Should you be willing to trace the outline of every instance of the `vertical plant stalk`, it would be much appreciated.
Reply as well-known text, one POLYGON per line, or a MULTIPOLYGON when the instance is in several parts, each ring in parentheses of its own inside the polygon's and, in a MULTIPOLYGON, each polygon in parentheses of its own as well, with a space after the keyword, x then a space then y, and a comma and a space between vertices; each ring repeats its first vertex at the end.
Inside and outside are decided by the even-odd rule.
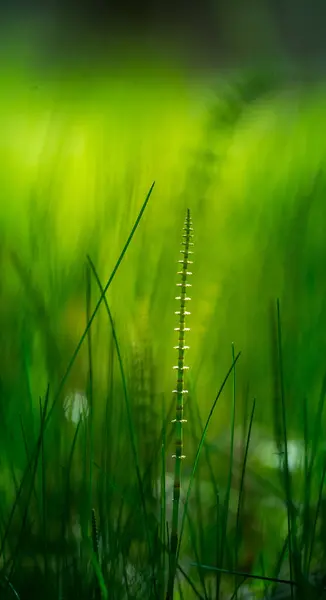
MULTIPOLYGON (((95 510, 93 507, 91 513, 92 535, 92 542, 93 552, 98 565, 100 570, 101 570, 99 551, 99 537, 95 510)), ((101 589, 97 577, 95 578, 94 595, 94 600, 101 600, 101 589)))
POLYGON ((181 282, 176 284, 180 289, 180 296, 176 296, 176 300, 180 301, 180 310, 174 312, 179 316, 179 326, 174 329, 179 332, 178 345, 174 347, 178 352, 178 364, 173 367, 177 372, 177 385, 173 393, 176 397, 176 418, 171 422, 175 424, 175 453, 173 457, 175 461, 173 493, 173 506, 171 530, 169 564, 169 573, 166 600, 172 600, 175 580, 176 576, 178 539, 180 500, 181 482, 181 470, 182 461, 185 457, 183 454, 183 423, 187 422, 183 417, 183 399, 188 390, 184 389, 184 371, 189 368, 184 364, 185 352, 189 347, 185 345, 185 333, 191 329, 185 326, 186 317, 191 313, 185 309, 187 302, 191 300, 187 295, 187 288, 192 286, 187 281, 192 272, 188 271, 188 266, 194 262, 189 259, 189 255, 194 254, 189 248, 194 245, 192 241, 193 231, 189 208, 187 213, 183 230, 184 231, 182 244, 185 248, 180 251, 183 255, 183 259, 178 261, 182 266, 178 274, 181 278, 181 282))

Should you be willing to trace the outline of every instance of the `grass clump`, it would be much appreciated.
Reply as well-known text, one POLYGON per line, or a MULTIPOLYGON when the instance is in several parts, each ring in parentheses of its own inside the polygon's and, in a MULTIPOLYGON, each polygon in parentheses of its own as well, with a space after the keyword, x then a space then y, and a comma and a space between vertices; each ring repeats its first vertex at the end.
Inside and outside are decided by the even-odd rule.
MULTIPOLYGON (((325 598, 325 468, 324 423, 325 381, 318 392, 315 384, 323 362, 316 347, 308 357, 300 334, 300 318, 307 310, 309 298, 315 310, 324 304, 314 297, 313 267, 300 248, 322 205, 324 184, 323 173, 305 187, 310 194, 297 194, 286 215, 295 221, 283 270, 292 300, 298 300, 292 313, 284 292, 271 314, 271 370, 265 373, 266 357, 260 357, 260 324, 265 313, 259 304, 259 318, 245 320, 244 311, 232 317, 230 335, 241 329, 229 355, 211 323, 219 321, 221 332, 237 301, 252 312, 255 298, 253 288, 262 290, 262 304, 273 284, 273 266, 266 262, 271 281, 254 264, 252 280, 234 264, 218 236, 212 237, 215 225, 199 194, 211 195, 218 166, 221 195, 226 193, 232 161, 238 161, 238 130, 253 147, 261 134, 263 119, 248 128, 247 118, 271 91, 265 81, 255 80, 255 85, 242 83, 228 101, 228 88, 225 93, 224 111, 212 112, 204 145, 218 146, 208 160, 206 154, 195 155, 196 168, 189 170, 191 207, 187 210, 183 234, 183 258, 179 261, 178 332, 176 375, 177 381, 171 400, 165 391, 167 357, 162 354, 172 339, 172 297, 160 281, 173 278, 169 270, 177 237, 170 218, 152 211, 150 228, 146 229, 145 211, 151 211, 152 185, 107 282, 103 284, 100 255, 90 248, 85 271, 78 274, 80 288, 85 288, 80 305, 67 309, 68 321, 75 320, 83 332, 77 345, 67 349, 56 334, 57 316, 35 274, 30 272, 17 249, 5 255, 17 275, 11 298, 20 289, 22 307, 29 306, 12 360, 7 360, 1 379, 0 574, 1 598, 21 598, 95 598, 179 600, 204 599, 325 598), (186 372, 188 296, 191 274, 192 217, 196 223, 203 206, 206 222, 196 227, 196 291, 192 303, 192 368, 186 372), (247 297, 229 297, 229 307, 222 311, 214 280, 220 270, 228 274, 218 282, 222 289, 248 287, 247 297), (211 378, 222 380, 213 403, 202 381, 209 369, 211 378), (300 305, 301 265, 311 285, 300 305), (153 238, 161 227, 165 251, 159 254, 151 236, 154 222, 153 238), (215 241, 219 252, 203 252, 205 239, 215 241), (257 341, 256 364, 252 365, 252 349, 257 341), (243 352, 246 327, 251 333, 243 352), (153 290, 147 283, 149 273, 153 275, 153 290), (205 326, 204 342, 196 348, 205 326), (216 312, 206 308, 215 301, 216 312), (183 437, 188 457, 184 462, 183 437), (265 387, 256 385, 266 376, 265 387), (34 390, 45 390, 40 399, 34 390), (37 323, 39 333, 31 339, 37 323), (200 268, 207 258, 207 270, 200 268), (295 266, 293 256, 301 257, 295 266)), ((219 204, 214 210, 234 242, 234 253, 243 252, 243 217, 262 228, 252 203, 248 210, 241 198, 237 214, 228 220, 219 204)), ((267 211, 270 218, 283 213, 279 197, 267 211)), ((240 177, 232 182, 234 195, 251 183, 240 177)), ((269 231, 272 249, 285 242, 269 231)), ((313 245, 317 254, 323 243, 319 229, 313 245)), ((254 173, 257 189, 262 189, 260 175, 254 173)), ((288 222, 282 222, 281 232, 285 240, 288 222)), ((309 326, 305 322, 302 339, 307 340, 309 326)), ((321 341, 322 335, 316 328, 313 339, 321 341)), ((266 240, 256 239, 260 253, 266 240)), ((126 228, 134 211, 130 203, 126 228)), ((110 228, 110 242, 119 238, 110 228)), ((60 303, 66 297, 61 289, 60 303)), ((312 314, 315 329, 318 318, 312 314)))
POLYGON ((193 379, 189 377, 189 390, 185 388, 185 361, 188 308, 193 231, 189 208, 185 219, 178 284, 180 288, 177 333, 177 381, 171 406, 157 393, 150 348, 143 354, 146 345, 134 348, 129 369, 125 364, 115 322, 108 301, 107 292, 135 233, 152 192, 152 186, 108 282, 104 287, 90 256, 86 276, 86 327, 54 394, 48 387, 44 399, 39 399, 39 432, 28 431, 21 419, 21 430, 25 451, 25 467, 19 481, 12 455, 7 446, 5 458, 14 487, 12 505, 1 504, 1 581, 4 597, 24 598, 33 591, 34 597, 64 598, 78 595, 82 598, 153 598, 169 600, 176 598, 324 598, 324 573, 320 571, 325 551, 323 536, 325 460, 319 449, 325 393, 323 385, 313 430, 309 426, 306 400, 304 406, 304 467, 300 476, 293 475, 290 468, 280 306, 278 301, 274 330, 275 437, 280 459, 279 466, 280 486, 273 489, 273 501, 278 500, 286 518, 285 536, 280 538, 272 562, 264 563, 264 532, 253 529, 258 522, 257 486, 269 487, 268 480, 249 469, 256 400, 244 416, 242 440, 237 431, 237 394, 236 365, 240 356, 232 345, 232 363, 219 389, 204 426, 201 421, 193 379), (103 302, 111 334, 109 379, 104 413, 99 410, 99 398, 94 374, 92 326, 103 302), (229 449, 222 461, 216 461, 216 452, 205 438, 218 402, 232 376, 229 449), (63 403, 64 412, 58 410, 69 375, 83 344, 87 345, 88 367, 86 394, 70 398, 69 402, 78 402, 74 429, 66 422, 67 400, 63 403), (187 444, 194 464, 182 474, 184 407, 191 418, 187 444), (100 298, 92 309, 92 279, 100 298), (168 452, 173 449, 174 468, 169 470, 168 452), (57 454, 53 456, 53 436, 57 436, 57 454), (174 432, 167 425, 174 412, 174 432), (203 481, 210 490, 203 493, 203 481), (114 376, 116 360, 119 377, 114 376), (280 597, 279 586, 286 589, 280 597))

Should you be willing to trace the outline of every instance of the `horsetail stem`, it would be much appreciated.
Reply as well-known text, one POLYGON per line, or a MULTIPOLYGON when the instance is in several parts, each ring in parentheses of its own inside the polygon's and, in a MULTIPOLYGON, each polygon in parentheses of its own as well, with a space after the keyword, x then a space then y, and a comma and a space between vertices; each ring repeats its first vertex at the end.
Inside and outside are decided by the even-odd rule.
MULTIPOLYGON (((92 543, 93 551, 97 561, 98 565, 100 565, 99 546, 99 536, 97 524, 96 513, 94 508, 92 508, 91 515, 91 523, 92 539, 92 543)), ((94 600, 101 600, 101 589, 98 582, 97 577, 95 583, 94 596, 94 600)))
POLYGON ((99 561, 99 541, 97 523, 95 510, 93 507, 91 512, 92 532, 92 541, 93 551, 98 561, 99 561))
POLYGON ((179 332, 178 345, 174 347, 178 352, 178 364, 173 367, 177 372, 177 384, 172 393, 176 395, 176 416, 172 423, 175 423, 175 453, 173 457, 175 461, 173 493, 173 503, 172 522, 170 544, 170 560, 168 586, 166 600, 172 600, 177 563, 178 533, 181 480, 181 465, 182 461, 185 457, 183 454, 183 423, 187 421, 183 417, 184 404, 183 399, 188 390, 184 389, 184 371, 189 368, 184 363, 185 351, 190 347, 185 345, 185 332, 191 330, 185 324, 186 317, 191 313, 185 309, 187 302, 191 300, 187 295, 187 288, 193 284, 187 283, 187 277, 193 274, 188 270, 188 266, 194 262, 189 259, 189 255, 194 254, 189 248, 194 245, 192 241, 193 231, 189 208, 187 211, 183 232, 184 231, 182 244, 185 248, 179 251, 183 254, 183 259, 178 261, 182 266, 181 270, 177 272, 181 277, 181 282, 176 284, 180 288, 180 296, 176 296, 176 300, 180 301, 180 310, 174 312, 179 316, 179 326, 174 329, 179 332))

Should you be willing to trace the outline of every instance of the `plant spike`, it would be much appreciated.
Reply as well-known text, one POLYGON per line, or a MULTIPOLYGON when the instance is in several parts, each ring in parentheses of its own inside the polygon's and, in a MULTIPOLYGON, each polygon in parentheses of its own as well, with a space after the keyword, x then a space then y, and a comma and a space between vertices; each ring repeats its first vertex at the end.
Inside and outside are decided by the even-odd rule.
POLYGON ((176 437, 175 440, 175 453, 173 457, 175 461, 173 493, 173 505, 171 535, 170 541, 169 574, 166 600, 172 600, 177 564, 178 533, 181 481, 181 465, 182 461, 185 457, 183 454, 183 423, 187 421, 183 417, 184 404, 183 399, 188 390, 184 389, 184 371, 189 368, 184 363, 184 359, 185 351, 190 347, 185 345, 185 332, 191 330, 185 324, 186 316, 192 314, 185 309, 186 303, 192 299, 187 296, 187 288, 192 286, 187 281, 188 276, 192 275, 192 272, 188 271, 188 265, 193 263, 188 256, 194 253, 189 248, 194 245, 192 241, 193 231, 189 208, 187 212, 183 231, 184 231, 182 244, 185 248, 179 251, 183 254, 183 259, 177 262, 182 264, 182 270, 177 272, 181 277, 181 282, 176 284, 180 288, 180 296, 176 296, 176 300, 180 301, 180 310, 174 312, 179 316, 179 326, 174 329, 179 332, 178 345, 174 347, 178 352, 178 364, 173 367, 177 372, 177 386, 172 393, 176 395, 176 418, 171 422, 175 424, 176 437))
POLYGON ((93 507, 91 512, 92 522, 92 541, 93 551, 99 563, 99 539, 98 532, 96 515, 95 510, 93 507))
MULTIPOLYGON (((100 565, 99 546, 99 537, 97 525, 96 513, 94 508, 92 508, 91 515, 91 521, 92 527, 91 525, 92 535, 92 543, 93 551, 97 561, 98 565, 100 565)), ((98 581, 96 577, 95 584, 95 592, 94 594, 95 600, 101 600, 101 589, 98 581)))

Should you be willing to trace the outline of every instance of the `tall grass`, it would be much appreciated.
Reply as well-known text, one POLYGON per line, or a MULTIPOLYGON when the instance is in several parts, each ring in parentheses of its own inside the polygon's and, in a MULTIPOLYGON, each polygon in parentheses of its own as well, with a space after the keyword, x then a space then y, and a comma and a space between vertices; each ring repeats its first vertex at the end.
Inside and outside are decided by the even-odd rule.
MULTIPOLYGON (((284 487, 283 499, 287 512, 287 531, 272 574, 266 574, 258 555, 250 555, 242 564, 248 571, 239 570, 239 553, 247 543, 246 519, 256 517, 248 511, 248 480, 247 465, 254 422, 255 400, 252 406, 247 432, 243 440, 243 454, 239 464, 239 479, 234 477, 237 464, 235 449, 236 397, 235 367, 240 355, 236 355, 232 344, 232 364, 218 392, 204 426, 200 425, 200 414, 191 411, 194 388, 190 380, 190 393, 184 389, 185 319, 190 313, 186 309, 192 230, 189 209, 185 220, 181 277, 180 310, 176 311, 179 321, 179 331, 176 400, 168 412, 163 402, 162 425, 157 434, 162 443, 155 446, 152 441, 140 465, 139 454, 153 425, 154 420, 139 422, 135 430, 133 406, 136 398, 134 377, 150 364, 139 357, 131 384, 135 390, 130 397, 117 331, 105 293, 140 221, 148 196, 125 247, 106 286, 102 285, 94 264, 89 256, 86 283, 86 328, 70 363, 87 340, 89 363, 87 394, 90 410, 86 416, 81 407, 77 426, 63 467, 63 478, 56 481, 55 488, 61 509, 61 524, 54 543, 52 528, 59 515, 54 511, 49 484, 51 466, 65 458, 59 448, 53 463, 53 445, 48 446, 46 431, 59 416, 55 414, 55 402, 59 401, 62 381, 49 406, 51 391, 47 390, 44 400, 40 399, 40 425, 35 449, 26 447, 27 464, 20 484, 16 483, 15 499, 8 515, 2 514, 1 554, 3 558, 1 580, 5 595, 24 598, 32 587, 35 596, 64 597, 78 593, 81 597, 108 598, 239 598, 244 582, 250 580, 262 583, 253 594, 269 594, 268 584, 274 584, 271 597, 277 598, 276 584, 289 586, 288 598, 323 597, 323 579, 316 571, 323 554, 322 547, 316 546, 317 533, 322 521, 322 501, 326 467, 315 469, 324 403, 324 387, 321 393, 314 429, 310 432, 307 412, 304 420, 305 462, 303 484, 303 505, 298 504, 289 462, 284 385, 280 307, 278 302, 275 332, 275 391, 279 403, 276 407, 275 435, 280 447, 280 474, 284 487), (111 368, 113 356, 117 356, 125 406, 125 411, 117 405, 111 390, 117 385, 111 379, 100 455, 96 450, 94 427, 96 392, 93 379, 91 327, 101 302, 105 305, 112 336, 111 368), (229 377, 233 372, 229 465, 225 486, 214 466, 214 455, 206 440, 206 434, 219 399, 229 377), (182 486, 180 463, 183 457, 183 425, 184 395, 189 394, 187 411, 200 426, 199 439, 194 428, 193 439, 196 449, 193 465, 182 486), (202 452, 206 458, 215 505, 208 509, 196 476, 202 452), (166 450, 175 444, 171 521, 167 516, 166 450), (83 464, 80 482, 74 481, 72 468, 78 447, 83 464), (91 274, 95 281, 100 298, 92 311, 91 274), (193 555, 185 564, 183 537, 187 523, 190 543, 185 553, 193 555), (171 410, 175 412, 175 436, 171 436, 166 424, 171 410), (211 557, 215 556, 215 564, 209 565, 201 562, 201 557, 207 554, 207 541, 211 546, 211 557), (73 520, 79 513, 80 534, 72 538, 73 520), (155 484, 155 463, 161 466, 160 487, 155 484), (215 585, 204 575, 205 571, 216 572, 215 585), (194 519, 191 495, 194 481, 196 486, 194 519), (185 491, 181 523, 179 518, 182 487, 185 491), (234 592, 229 589, 232 574, 235 578, 234 592), (142 439, 137 440, 137 431, 142 427, 142 439), (283 567, 289 578, 281 577, 283 567), (127 436, 121 444, 126 426, 127 436), (234 505, 234 492, 239 495, 234 505), (195 566, 198 574, 190 574, 195 566), (158 506, 154 502, 158 492, 158 506)), ((137 390, 146 397, 149 390, 141 375, 137 390)), ((145 418, 147 409, 144 397, 139 409, 145 418)), ((12 465, 12 474, 16 482, 15 469, 12 465)), ((149 394, 150 404, 156 398, 149 394)), ((68 368, 63 380, 70 374, 68 368)))
MULTIPOLYGON (((314 327, 318 325, 314 310, 323 306, 314 298, 314 285, 300 305, 300 265, 310 275, 300 243, 308 237, 307 222, 316 222, 323 199, 324 179, 322 171, 318 180, 308 183, 287 216, 295 217, 292 239, 285 244, 280 232, 271 247, 284 244, 285 274, 293 301, 299 298, 292 315, 283 297, 272 310, 272 368, 263 392, 249 378, 255 370, 246 351, 242 351, 243 331, 248 325, 255 346, 261 320, 243 325, 236 314, 229 330, 233 335, 239 322, 241 331, 230 350, 213 351, 213 318, 223 327, 226 316, 215 297, 216 310, 212 318, 199 298, 205 276, 214 278, 221 265, 233 265, 211 251, 203 255, 203 228, 196 236, 196 292, 193 301, 192 355, 196 368, 190 369, 185 392, 184 367, 186 306, 185 302, 192 231, 189 210, 185 220, 184 251, 180 273, 177 384, 171 400, 164 391, 166 361, 158 352, 170 338, 167 334, 161 347, 157 346, 155 320, 148 318, 149 306, 157 308, 154 291, 147 302, 137 304, 135 323, 129 321, 128 304, 136 290, 142 297, 151 291, 143 282, 157 259, 158 265, 154 288, 158 290, 173 256, 178 227, 169 225, 166 216, 154 226, 164 228, 166 253, 159 257, 143 216, 150 210, 151 187, 108 280, 104 284, 98 255, 87 256, 83 302, 79 315, 83 333, 65 362, 55 332, 55 316, 35 273, 30 271, 17 248, 8 254, 24 294, 20 305, 30 307, 22 332, 15 377, 4 377, 0 392, 2 461, 0 515, 1 592, 5 598, 69 598, 166 599, 324 598, 325 520, 324 482, 326 471, 324 440, 325 381, 316 400, 315 383, 323 361, 322 334, 315 329, 314 338, 321 343, 309 353, 300 337, 300 320, 311 299, 314 327), (269 459, 279 460, 277 469, 262 465, 261 427, 274 414, 274 440, 269 459), (214 378, 220 381, 215 399, 208 398, 209 386, 202 388, 199 375, 201 360, 204 375, 214 363, 214 378), (290 462, 294 429, 303 441, 303 463, 294 471, 290 462), (195 363, 196 347, 204 322, 209 334, 202 345, 203 357, 195 363), (117 301, 114 293, 121 279, 138 280, 126 286, 117 301), (36 322, 41 334, 34 348, 29 335, 36 322), (35 389, 46 390, 41 398, 35 397, 35 389), (305 359, 314 376, 306 376, 305 359), (181 467, 184 440, 187 458, 181 467), (270 407, 270 385, 272 381, 273 412, 270 407), (183 433, 184 411, 189 423, 183 433), (204 257, 210 262, 203 274, 204 257), (40 358, 36 370, 32 356, 40 358), (139 266, 135 278, 135 260, 139 266)), ((203 154, 194 157, 204 168, 188 173, 204 195, 211 193, 217 164, 220 172, 221 193, 227 189, 228 157, 232 164, 232 141, 244 124, 246 112, 266 94, 266 86, 242 85, 209 122, 206 141, 208 148, 222 129, 221 119, 226 121, 221 153, 209 163, 203 154)), ((242 205, 227 232, 240 232, 228 242, 242 251, 240 222, 244 215, 242 205)), ((193 216, 205 212, 195 186, 187 186, 193 216)), ((222 249, 218 238, 212 236, 216 223, 208 219, 206 237, 222 249)), ((160 306, 172 307, 165 290, 174 286, 163 287, 160 306)), ((260 378, 264 362, 257 350, 256 357, 260 378)), ((163 333, 169 321, 162 316, 159 331, 163 333)), ((233 286, 233 270, 223 281, 233 286)), ((322 248, 321 238, 317 236, 315 249, 322 248)), ((248 304, 255 296, 248 290, 248 304)))

